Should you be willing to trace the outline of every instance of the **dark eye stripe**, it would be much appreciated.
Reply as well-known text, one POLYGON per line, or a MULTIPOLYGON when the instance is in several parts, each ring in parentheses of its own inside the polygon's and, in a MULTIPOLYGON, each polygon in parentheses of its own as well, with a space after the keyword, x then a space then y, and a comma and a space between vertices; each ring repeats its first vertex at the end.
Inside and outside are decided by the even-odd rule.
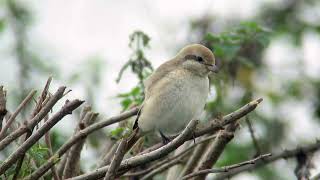
POLYGON ((189 59, 190 60, 194 60, 199 62, 203 62, 203 58, 199 56, 193 55, 186 55, 185 58, 185 60, 189 59))
POLYGON ((197 60, 197 56, 195 55, 186 55, 185 58, 186 61, 188 59, 197 60))

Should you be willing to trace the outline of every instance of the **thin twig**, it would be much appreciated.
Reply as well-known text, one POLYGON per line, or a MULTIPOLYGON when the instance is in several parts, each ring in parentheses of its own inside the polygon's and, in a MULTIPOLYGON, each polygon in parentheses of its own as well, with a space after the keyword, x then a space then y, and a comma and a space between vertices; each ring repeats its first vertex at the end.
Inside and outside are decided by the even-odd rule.
MULTIPOLYGON (((53 154, 52 144, 51 142, 50 131, 48 131, 45 135, 45 142, 48 148, 48 155, 50 158, 53 154)), ((51 168, 52 176, 54 180, 60 180, 60 178, 57 171, 56 166, 52 166, 51 168)), ((44 118, 44 122, 48 122, 47 121, 49 118, 49 116, 47 116, 44 118)))
MULTIPOLYGON (((80 124, 85 117, 88 112, 91 111, 91 106, 87 105, 85 105, 82 109, 80 113, 78 125, 75 129, 73 135, 73 136, 82 129, 80 129, 81 125, 80 124)), ((64 173, 65 168, 67 163, 67 161, 69 157, 69 152, 70 150, 66 152, 64 156, 62 156, 62 160, 60 162, 58 166, 58 169, 57 169, 59 177, 62 178, 64 173)), ((53 156, 52 154, 51 157, 53 156)))
POLYGON ((51 158, 28 177, 25 179, 35 179, 42 176, 46 171, 59 161, 61 156, 65 153, 75 144, 80 140, 84 138, 90 134, 104 127, 124 120, 137 114, 137 113, 139 109, 138 107, 125 112, 120 114, 120 115, 112 117, 100 122, 94 124, 80 131, 63 144, 51 158))
MULTIPOLYGON (((188 160, 186 164, 180 174, 179 177, 182 177, 192 172, 198 163, 201 158, 202 155, 207 148, 206 148, 209 142, 210 141, 206 141, 206 142, 199 145, 195 148, 191 156, 188 160)), ((203 136, 204 138, 206 137, 204 136, 203 136)))
MULTIPOLYGON (((52 79, 53 78, 49 77, 43 90, 41 94, 38 99, 39 99, 32 113, 31 114, 31 119, 40 111, 44 104, 43 104, 47 96, 49 87, 52 79)), ((23 163, 23 162, 25 155, 26 154, 23 154, 18 161, 15 169, 15 173, 13 177, 13 180, 16 180, 18 178, 19 172, 23 163)), ((22 143, 28 139, 32 134, 33 129, 29 130, 31 131, 28 131, 22 143)), ((44 119, 46 120, 48 118, 48 114, 44 119)), ((45 134, 47 135, 49 132, 49 131, 45 134)), ((26 124, 29 122, 25 121, 26 124)), ((54 168, 53 166, 52 170, 54 168)), ((55 180, 57 180, 56 177, 55 180)), ((47 99, 49 99, 48 97, 47 99)), ((47 141, 47 138, 46 139, 47 141)))
POLYGON ((3 149, 9 144, 22 135, 27 132, 34 128, 38 122, 42 120, 49 112, 51 109, 57 102, 62 96, 65 89, 65 87, 60 87, 57 91, 48 102, 35 117, 28 121, 28 124, 24 124, 21 126, 16 130, 4 138, 0 143, 0 151, 3 149))
POLYGON ((177 159, 181 159, 183 156, 188 155, 189 152, 198 145, 201 144, 205 143, 217 137, 215 136, 217 135, 213 135, 206 137, 195 143, 194 143, 190 146, 185 149, 174 156, 173 157, 169 157, 157 163, 156 163, 148 168, 139 172, 131 173, 129 173, 122 176, 126 177, 133 176, 137 176, 145 174, 151 171, 155 170, 161 166, 177 159))
MULTIPOLYGON (((201 160, 199 162, 198 166, 195 171, 197 172, 211 167, 215 164, 225 148, 228 143, 233 139, 235 130, 236 130, 238 126, 238 122, 231 123, 233 124, 228 125, 226 129, 219 132, 216 139, 209 145, 206 151, 202 156, 201 160)), ((206 175, 207 174, 202 174, 198 176, 194 179, 200 180, 205 179, 206 175)))
POLYGON ((256 137, 255 136, 254 129, 253 129, 251 121, 250 121, 248 116, 246 116, 245 121, 246 119, 246 123, 248 126, 252 141, 253 141, 254 146, 256 150, 256 152, 255 156, 257 156, 261 154, 261 149, 256 137))
POLYGON ((183 177, 182 180, 188 179, 192 177, 203 175, 205 175, 211 173, 220 173, 227 172, 233 169, 234 169, 250 164, 254 164, 258 161, 261 160, 262 162, 264 158, 271 156, 271 154, 269 153, 267 154, 261 155, 251 160, 245 161, 240 163, 227 166, 219 168, 206 169, 198 171, 194 173, 189 174, 183 177))
POLYGON ((52 79, 52 77, 49 77, 43 89, 41 94, 38 99, 38 103, 37 101, 36 106, 32 112, 31 115, 30 119, 31 119, 39 113, 39 112, 42 108, 46 98, 47 98, 48 92, 52 79))
POLYGON ((142 180, 146 180, 150 179, 157 174, 162 172, 173 166, 178 164, 182 162, 182 160, 180 159, 176 159, 172 161, 161 166, 147 174, 140 179, 142 180))
POLYGON ((14 121, 17 116, 21 111, 27 104, 32 98, 35 95, 36 91, 37 90, 32 90, 27 96, 21 103, 13 114, 12 114, 7 122, 3 128, 0 134, 0 140, 1 140, 5 137, 6 133, 6 132, 11 125, 14 121))
POLYGON ((242 172, 254 170, 255 169, 273 162, 280 159, 286 159, 296 157, 299 153, 303 152, 307 154, 310 153, 311 153, 319 149, 320 149, 320 141, 316 141, 315 143, 301 147, 298 147, 294 149, 290 150, 284 150, 278 153, 272 153, 273 155, 269 157, 264 158, 263 161, 259 161, 254 164, 252 164, 245 166, 240 167, 236 169, 230 170, 229 172, 218 175, 215 178, 215 180, 223 180, 230 177, 234 176, 242 172))
POLYGON ((116 173, 126 152, 127 140, 126 138, 123 138, 120 143, 114 155, 110 165, 106 174, 104 178, 104 180, 111 180, 115 179, 116 173))
POLYGON ((57 123, 65 116, 68 114, 71 114, 73 110, 80 106, 83 102, 83 101, 78 100, 74 100, 70 102, 66 102, 66 104, 62 107, 60 111, 59 111, 50 118, 41 128, 28 138, 25 142, 20 145, 18 149, 14 152, 4 161, 3 162, 0 167, 0 174, 4 173, 9 168, 30 148, 50 129, 57 123))
POLYGON ((103 153, 105 154, 104 156, 100 158, 99 162, 98 162, 96 167, 98 167, 99 168, 109 164, 111 161, 113 156, 117 149, 119 143, 117 142, 115 142, 112 146, 112 147, 105 150, 107 152, 103 153))
MULTIPOLYGON (((158 149, 148 153, 142 155, 138 155, 134 157, 123 160, 119 168, 119 172, 121 172, 121 174, 116 174, 119 175, 128 171, 131 169, 136 167, 150 162, 161 158, 167 155, 183 144, 185 141, 191 137, 195 128, 198 123, 198 121, 196 120, 192 120, 177 138, 174 139, 170 142, 164 146, 158 149)), ((71 179, 78 180, 83 180, 96 179, 100 178, 104 176, 109 167, 110 166, 105 166, 105 167, 97 169, 93 172, 82 175, 73 178, 71 179)))
MULTIPOLYGON (((82 130, 60 147, 53 157, 52 157, 45 163, 29 176, 24 179, 35 179, 42 176, 51 166, 59 161, 61 156, 80 139, 88 135, 97 130, 114 123, 119 122, 128 118, 134 115, 138 112, 139 107, 136 107, 126 112, 114 117, 92 125, 82 130)), ((236 111, 229 114, 223 117, 222 123, 216 123, 210 122, 207 126, 199 127, 193 132, 196 137, 201 136, 208 133, 214 133, 215 130, 220 129, 222 126, 235 121, 239 119, 254 110, 257 106, 263 99, 257 99, 247 104, 236 111)), ((93 177, 94 180, 98 177, 102 178, 105 174, 108 166, 97 169, 93 174, 92 172, 79 176, 72 178, 77 180, 77 178, 81 179, 89 177, 93 177)), ((191 135, 187 140, 192 139, 191 135)), ((142 161, 150 161, 148 159, 142 161)), ((156 149, 158 150, 162 148, 156 149)), ((145 153, 148 154, 150 153, 145 153)), ((140 156, 135 156, 138 157, 140 156)), ((137 161, 132 161, 135 162, 137 161)))
MULTIPOLYGON (((85 143, 86 138, 84 138, 80 140, 69 150, 69 155, 66 162, 63 174, 63 179, 69 178, 74 176, 79 175, 80 169, 80 157, 82 149, 85 143)), ((98 113, 90 112, 86 112, 85 116, 79 118, 82 118, 78 126, 79 130, 77 132, 92 124, 96 119, 98 115, 98 113)))

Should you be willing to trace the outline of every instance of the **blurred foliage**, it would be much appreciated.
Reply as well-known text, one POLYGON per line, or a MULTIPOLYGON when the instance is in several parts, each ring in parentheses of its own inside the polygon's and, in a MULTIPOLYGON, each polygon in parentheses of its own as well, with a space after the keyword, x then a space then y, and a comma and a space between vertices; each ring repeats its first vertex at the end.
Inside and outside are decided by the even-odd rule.
MULTIPOLYGON (((27 152, 22 165, 21 169, 19 173, 18 179, 25 177, 31 174, 35 169, 41 165, 46 162, 46 160, 48 157, 48 148, 45 146, 38 143, 34 145, 27 151, 27 152)), ((14 165, 7 171, 6 171, 5 175, 7 178, 8 179, 12 179, 15 173, 15 169, 16 165, 14 165)))
POLYGON ((138 87, 134 87, 130 92, 126 93, 122 93, 117 96, 119 98, 121 98, 121 105, 124 110, 128 109, 131 105, 138 105, 142 103, 143 101, 143 92, 141 88, 142 87, 136 86, 138 87))
MULTIPOLYGON (((295 69, 299 75, 295 78, 292 77, 288 80, 270 73, 272 72, 262 59, 264 51, 268 48, 269 42, 281 36, 289 37, 293 39, 294 45, 297 49, 301 48, 303 36, 306 31, 320 32, 320 23, 315 24, 309 23, 300 17, 302 8, 306 8, 316 4, 316 1, 311 0, 305 1, 296 0, 286 1, 282 6, 270 5, 267 3, 257 16, 250 21, 239 23, 236 18, 223 28, 223 32, 217 33, 215 27, 220 25, 214 21, 214 17, 205 17, 191 20, 189 34, 193 37, 192 41, 200 41, 213 50, 217 60, 217 65, 222 69, 219 73, 211 78, 212 88, 216 95, 214 99, 208 103, 206 109, 209 117, 228 112, 236 108, 249 101, 256 96, 262 97, 270 103, 272 114, 259 113, 255 112, 250 114, 250 118, 258 134, 258 140, 262 148, 264 153, 277 150, 280 144, 285 144, 290 135, 288 121, 280 112, 279 108, 289 100, 295 102, 312 100, 314 105, 315 119, 320 120, 320 100, 319 79, 312 79, 306 76, 302 69, 304 63, 298 63, 295 69), (261 82, 270 83, 277 83, 281 91, 271 86, 261 89, 261 82), (311 98, 306 94, 316 92, 311 98), (228 98, 236 95, 238 98, 228 98), (275 78, 277 81, 269 81, 275 78), (196 33, 197 37, 192 36, 196 33)), ((235 138, 233 142, 227 146, 228 147, 219 161, 218 166, 227 165, 253 158, 255 151, 252 143, 245 143, 235 138)), ((252 172, 260 177, 260 179, 291 179, 289 175, 276 170, 267 166, 252 172)), ((243 132, 249 133, 248 130, 240 130, 243 132)))
POLYGON ((141 31, 134 31, 129 37, 129 46, 132 50, 133 52, 128 61, 121 69, 119 73, 118 77, 116 81, 119 82, 121 78, 123 73, 126 69, 130 67, 132 71, 132 73, 136 75, 140 83, 129 92, 119 94, 117 97, 121 99, 121 105, 123 110, 125 110, 133 106, 134 105, 139 105, 143 102, 144 96, 144 88, 143 81, 152 73, 153 69, 153 68, 150 62, 145 56, 145 55, 144 51, 148 48, 150 48, 149 43, 150 39, 148 35, 141 31))
POLYGON ((150 39, 148 35, 141 31, 134 31, 129 37, 130 40, 129 45, 133 52, 129 59, 129 61, 124 65, 123 66, 120 71, 118 77, 116 81, 119 82, 121 79, 123 73, 126 69, 130 67, 132 71, 137 77, 139 80, 139 85, 143 87, 143 80, 149 75, 150 75, 153 70, 153 68, 151 64, 147 58, 146 59, 144 51, 148 48, 150 48, 149 43, 150 39))

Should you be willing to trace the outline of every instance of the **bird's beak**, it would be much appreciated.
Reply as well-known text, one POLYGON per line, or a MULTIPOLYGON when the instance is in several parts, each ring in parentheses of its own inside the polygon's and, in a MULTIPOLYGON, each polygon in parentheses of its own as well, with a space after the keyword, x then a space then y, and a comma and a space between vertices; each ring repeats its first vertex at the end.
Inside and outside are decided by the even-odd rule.
POLYGON ((219 69, 216 65, 207 65, 209 71, 216 73, 218 73, 219 69))

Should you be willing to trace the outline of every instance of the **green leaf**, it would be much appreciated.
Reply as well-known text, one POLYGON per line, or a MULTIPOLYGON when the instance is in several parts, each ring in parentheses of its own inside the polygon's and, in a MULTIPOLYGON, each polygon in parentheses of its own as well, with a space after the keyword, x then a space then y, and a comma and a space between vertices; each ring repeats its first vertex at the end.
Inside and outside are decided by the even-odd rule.
POLYGON ((136 96, 140 95, 140 91, 141 93, 140 88, 141 87, 136 87, 132 89, 131 94, 132 96, 136 96))
POLYGON ((121 106, 122 104, 123 109, 127 109, 132 103, 132 100, 128 98, 126 99, 125 99, 121 101, 121 106))
POLYGON ((117 128, 111 131, 110 134, 113 136, 120 136, 124 130, 124 128, 122 127, 117 127, 117 128))
POLYGON ((5 26, 5 20, 4 19, 0 19, 0 32, 2 32, 4 30, 5 26))

